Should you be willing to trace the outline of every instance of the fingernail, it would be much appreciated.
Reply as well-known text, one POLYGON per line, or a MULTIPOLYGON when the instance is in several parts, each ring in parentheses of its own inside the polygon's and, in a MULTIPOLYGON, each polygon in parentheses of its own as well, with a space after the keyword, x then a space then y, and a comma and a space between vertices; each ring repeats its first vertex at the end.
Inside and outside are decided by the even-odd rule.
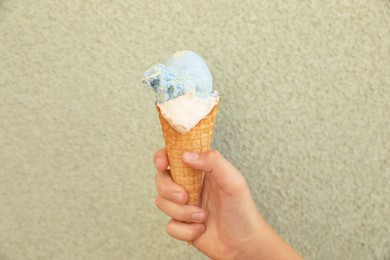
POLYGON ((202 221, 204 218, 204 213, 200 212, 196 212, 192 214, 192 219, 198 221, 202 221))
POLYGON ((180 192, 173 192, 172 195, 173 199, 177 202, 181 202, 183 199, 183 194, 180 192))
POLYGON ((184 159, 190 161, 194 161, 199 159, 199 154, 197 153, 189 152, 185 152, 183 156, 184 156, 184 159))

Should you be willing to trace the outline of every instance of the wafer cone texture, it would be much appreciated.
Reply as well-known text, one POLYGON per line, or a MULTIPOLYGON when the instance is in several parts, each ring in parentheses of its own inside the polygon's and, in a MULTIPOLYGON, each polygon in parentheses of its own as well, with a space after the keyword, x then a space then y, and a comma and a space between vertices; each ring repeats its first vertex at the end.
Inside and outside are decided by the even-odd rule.
POLYGON ((157 107, 158 112, 167 151, 171 174, 174 181, 184 187, 188 194, 188 199, 187 204, 192 205, 199 205, 200 201, 200 196, 202 188, 203 178, 203 172, 192 169, 183 163, 182 156, 184 152, 207 152, 210 148, 220 101, 206 117, 201 120, 197 125, 188 132, 184 133, 177 132, 162 115, 160 109, 157 107))

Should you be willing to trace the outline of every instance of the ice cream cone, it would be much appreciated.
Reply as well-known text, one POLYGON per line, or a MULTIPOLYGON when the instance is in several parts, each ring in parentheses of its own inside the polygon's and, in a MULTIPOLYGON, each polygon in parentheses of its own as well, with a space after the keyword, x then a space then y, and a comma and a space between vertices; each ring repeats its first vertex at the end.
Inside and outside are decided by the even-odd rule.
POLYGON ((188 199, 187 204, 192 205, 199 205, 203 181, 203 172, 192 169, 183 163, 182 156, 184 152, 204 152, 210 149, 214 127, 220 102, 219 102, 206 117, 201 120, 197 125, 188 132, 184 133, 180 133, 173 128, 166 119, 162 116, 159 108, 157 108, 167 151, 171 174, 174 182, 175 182, 183 186, 188 193, 188 199))

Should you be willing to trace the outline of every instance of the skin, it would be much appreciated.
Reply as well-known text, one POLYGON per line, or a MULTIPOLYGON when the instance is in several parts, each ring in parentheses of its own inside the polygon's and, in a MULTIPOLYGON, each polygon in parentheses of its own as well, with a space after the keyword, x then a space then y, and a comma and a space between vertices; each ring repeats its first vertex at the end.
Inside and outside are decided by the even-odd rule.
POLYGON ((192 168, 205 172, 202 194, 202 203, 201 207, 186 205, 188 196, 183 187, 173 182, 168 169, 168 160, 165 148, 161 149, 154 155, 154 162, 157 169, 156 184, 158 195, 156 199, 156 204, 158 208, 171 218, 166 227, 167 233, 178 240, 192 241, 192 245, 209 257, 215 259, 304 259, 277 234, 265 221, 257 209, 245 179, 239 171, 217 151, 213 150, 203 153, 183 153, 183 162, 192 168))

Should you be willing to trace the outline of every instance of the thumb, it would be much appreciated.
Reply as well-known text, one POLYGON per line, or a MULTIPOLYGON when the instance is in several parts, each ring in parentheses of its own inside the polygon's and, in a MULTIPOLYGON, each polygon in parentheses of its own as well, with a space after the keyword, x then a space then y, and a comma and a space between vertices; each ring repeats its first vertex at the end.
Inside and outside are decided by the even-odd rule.
POLYGON ((216 183, 222 190, 228 193, 235 194, 239 191, 245 190, 246 184, 244 177, 219 151, 215 150, 211 150, 203 153, 187 152, 183 153, 183 162, 190 167, 194 169, 202 171, 209 175, 216 183))

